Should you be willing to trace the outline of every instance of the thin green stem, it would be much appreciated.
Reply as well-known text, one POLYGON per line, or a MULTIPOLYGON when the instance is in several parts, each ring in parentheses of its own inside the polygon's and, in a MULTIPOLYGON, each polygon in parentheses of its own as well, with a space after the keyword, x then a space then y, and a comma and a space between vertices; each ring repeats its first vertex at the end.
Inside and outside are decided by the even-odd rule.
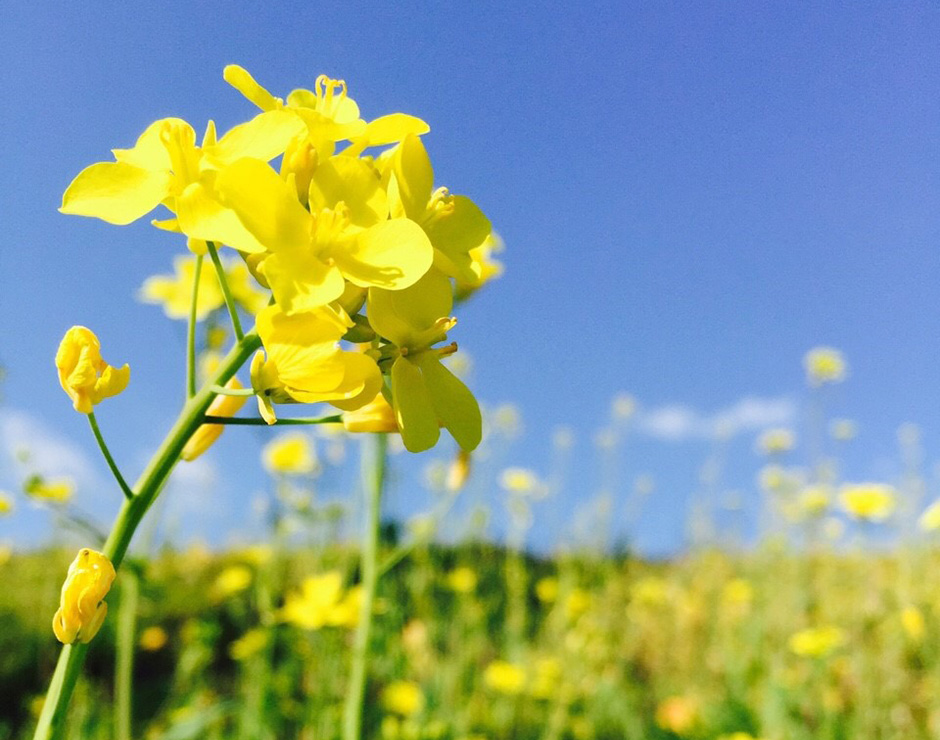
POLYGON ((215 424, 239 426, 276 426, 325 424, 342 423, 342 415, 339 414, 321 417, 310 417, 277 419, 274 423, 270 425, 264 420, 260 418, 229 417, 213 416, 206 416, 203 421, 208 424, 215 424))
POLYGON ((126 482, 111 454, 98 425, 94 412, 87 414, 90 426, 100 449, 125 498, 130 499, 135 495, 126 482))
POLYGON ((186 364, 186 397, 191 398, 196 394, 195 340, 197 320, 197 307, 201 272, 203 259, 203 255, 196 255, 189 318, 188 322, 186 364))
MULTIPOLYGON (((202 389, 186 402, 173 426, 153 456, 133 488, 137 493, 132 499, 125 499, 102 550, 117 570, 123 560, 133 536, 145 513, 163 488, 176 464, 186 443, 204 421, 205 413, 215 396, 211 389, 211 384, 224 385, 260 346, 260 339, 255 332, 251 332, 237 343, 220 364, 215 376, 202 389)), ((66 645, 61 652, 34 736, 34 740, 54 740, 61 737, 69 700, 81 670, 87 648, 86 644, 66 645)))
POLYGON ((140 575, 135 568, 128 568, 123 576, 121 595, 118 612, 116 646, 115 691, 115 740, 132 740, 132 703, 133 669, 137 616, 140 588, 140 575))
POLYGON ((241 341, 244 335, 238 315, 237 310, 227 279, 224 268, 219 257, 215 244, 211 241, 206 241, 208 252, 215 268, 226 305, 232 324, 235 335, 238 341, 241 341))
POLYGON ((255 390, 248 388, 243 388, 239 389, 222 387, 224 386, 213 385, 211 388, 212 392, 218 395, 221 395, 237 397, 247 397, 255 395, 255 390))
POLYGON ((366 504, 366 520, 361 542, 361 586, 362 592, 358 623, 354 639, 351 673, 344 705, 343 740, 360 740, 361 734, 363 702, 365 691, 373 606, 378 578, 378 556, 381 498, 384 484, 387 455, 387 438, 384 433, 367 435, 362 460, 363 485, 366 504))

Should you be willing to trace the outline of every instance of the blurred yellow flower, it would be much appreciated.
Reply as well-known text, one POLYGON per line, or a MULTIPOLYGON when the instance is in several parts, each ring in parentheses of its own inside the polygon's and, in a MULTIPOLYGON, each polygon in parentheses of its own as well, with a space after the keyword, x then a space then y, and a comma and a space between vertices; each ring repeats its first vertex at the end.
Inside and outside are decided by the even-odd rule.
POLYGON ((53 618, 53 630, 57 639, 64 644, 70 644, 78 641, 86 644, 97 634, 107 614, 107 604, 103 601, 110 589, 116 575, 114 568, 108 558, 103 554, 88 548, 82 548, 70 566, 60 594, 60 605, 53 618))
MULTIPOLYGON (((189 439, 179 457, 185 461, 193 461, 203 454, 220 437, 224 430, 224 424, 202 424, 189 439)), ((212 401, 206 412, 206 416, 233 417, 248 399, 244 396, 218 395, 212 401)), ((226 383, 225 388, 232 390, 243 389, 242 384, 234 376, 226 383)))
POLYGON ((664 579, 653 576, 647 576, 635 582, 631 590, 632 599, 637 603, 644 606, 659 606, 664 604, 668 601, 669 591, 668 585, 664 579))
POLYGON ((559 583, 556 577, 543 577, 536 582, 535 589, 537 597, 544 603, 552 603, 557 599, 559 591, 559 583))
POLYGON ((14 502, 11 495, 4 491, 0 491, 0 516, 7 515, 13 511, 14 507, 14 502))
POLYGON ((67 331, 60 344, 55 357, 55 362, 61 386, 72 401, 75 410, 87 414, 92 412, 93 406, 99 403, 105 398, 114 396, 120 393, 127 387, 130 376, 130 367, 126 364, 120 368, 115 368, 107 364, 101 357, 99 340, 92 331, 82 326, 74 326, 67 331))
POLYGON ((418 714, 422 711, 425 705, 425 697, 419 685, 412 681, 397 680, 391 683, 383 689, 381 697, 382 706, 388 711, 406 717, 418 714))
POLYGON ((249 630, 229 645, 229 654, 232 659, 236 661, 244 661, 256 654, 265 648, 269 641, 269 634, 267 630, 262 628, 254 628, 249 630))
POLYGON ((804 367, 806 371, 808 381, 811 386, 817 387, 827 383, 839 383, 846 377, 846 364, 841 351, 828 347, 818 347, 809 351, 804 358, 804 367))
POLYGON ((549 699, 557 694, 562 676, 562 666, 558 659, 553 657, 542 657, 535 660, 533 667, 533 677, 530 692, 536 699, 549 699))
POLYGON ((940 499, 927 507, 921 515, 918 522, 920 528, 925 531, 930 532, 935 532, 940 530, 940 499))
POLYGON ((857 425, 854 421, 847 419, 835 419, 830 424, 830 434, 832 438, 838 441, 845 442, 849 441, 855 438, 858 432, 857 425))
POLYGON ((67 503, 75 493, 75 485, 71 478, 59 478, 47 480, 38 475, 33 475, 24 483, 24 492, 31 497, 40 500, 58 504, 67 503))
POLYGON ((795 442, 795 437, 791 429, 780 428, 765 430, 758 439, 758 447, 761 452, 768 455, 773 455, 788 452, 793 449, 795 442))
POLYGON ((483 678, 485 685, 493 691, 509 695, 519 695, 525 687, 526 681, 526 671, 520 666, 506 661, 498 660, 489 664, 484 671, 483 678))
POLYGON ((312 473, 318 467, 312 443, 308 435, 301 432, 290 432, 276 437, 263 448, 262 458, 265 469, 271 474, 300 475, 312 473))
POLYGON ((875 483, 845 484, 841 490, 841 502, 844 510, 853 517, 862 520, 874 522, 882 522, 889 518, 895 510, 897 499, 897 492, 895 488, 887 484, 875 483))
POLYGON ((656 724, 662 729, 681 736, 685 735, 695 728, 699 720, 700 712, 698 702, 693 698, 685 696, 673 696, 665 699, 657 706, 655 713, 656 724))
MULTIPOLYGON (((165 315, 172 319, 185 319, 189 318, 195 271, 196 255, 178 255, 173 260, 174 275, 154 275, 145 280, 138 293, 139 300, 146 303, 162 305, 165 315)), ((196 319, 201 320, 214 310, 224 305, 224 298, 216 274, 211 265, 201 265, 198 294, 196 306, 196 319)))
POLYGON ((473 592, 476 588, 478 579, 475 571, 469 567, 463 566, 450 571, 447 575, 446 581, 449 588, 455 592, 465 594, 473 592))
POLYGON ((926 624, 924 616, 921 610, 914 606, 909 605, 902 609, 900 616, 902 626, 908 638, 913 642, 918 643, 923 640, 926 630, 926 624))
POLYGON ((533 471, 524 468, 512 467, 504 470, 500 477, 500 484, 503 489, 511 493, 538 497, 542 495, 546 492, 546 488, 533 471))
POLYGON ((567 596, 564 603, 565 612, 568 619, 572 620, 576 619, 582 615, 590 608, 592 601, 591 594, 585 590, 580 588, 574 588, 567 596))
POLYGON ((253 580, 253 574, 250 568, 240 565, 234 565, 226 568, 218 574, 210 589, 211 599, 220 601, 230 597, 248 588, 253 580))
POLYGON ((141 632, 138 643, 141 649, 148 652, 155 652, 161 650, 167 643, 169 638, 165 629, 155 625, 146 628, 141 632))
POLYGON ((282 620, 303 629, 316 630, 326 626, 352 627, 358 622, 358 608, 361 598, 361 590, 355 587, 344 594, 341 574, 337 571, 331 571, 324 574, 306 578, 301 585, 300 591, 288 594, 280 614, 282 620))
POLYGON ((742 578, 734 578, 726 583, 722 590, 722 601, 725 605, 733 607, 749 607, 753 600, 754 595, 753 588, 749 582, 742 578))
POLYGON ((799 656, 819 658, 827 656, 840 647, 846 642, 846 634, 841 628, 833 626, 822 626, 824 627, 809 628, 799 631, 790 637, 789 646, 792 652, 799 656))
POLYGON ((797 505, 801 519, 812 519, 823 515, 827 510, 832 499, 832 489, 824 484, 805 486, 799 493, 797 501, 797 505))

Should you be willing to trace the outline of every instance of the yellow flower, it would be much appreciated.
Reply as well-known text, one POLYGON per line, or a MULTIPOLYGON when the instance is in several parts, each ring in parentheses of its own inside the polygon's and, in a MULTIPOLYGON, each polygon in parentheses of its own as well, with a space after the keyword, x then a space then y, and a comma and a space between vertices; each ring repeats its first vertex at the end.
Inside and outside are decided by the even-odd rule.
POLYGON ((448 467, 445 483, 447 490, 454 492, 462 490, 466 484, 471 472, 471 455, 468 451, 460 449, 448 467))
POLYGON ((464 594, 473 592, 476 588, 478 580, 477 576, 474 570, 468 567, 464 566, 456 569, 448 573, 446 579, 448 587, 455 592, 464 594))
POLYGON ((538 599, 544 603, 552 603, 557 599, 559 591, 559 584, 557 578, 551 577, 545 577, 536 582, 535 589, 538 599))
POLYGON ((769 429, 762 433, 758 440, 758 446, 760 450, 766 454, 771 455, 783 453, 790 451, 794 445, 794 435, 791 430, 781 428, 779 429, 769 429))
POLYGON ((653 576, 647 576, 637 581, 634 585, 631 590, 632 599, 638 604, 649 607, 659 606, 668 602, 669 594, 669 589, 668 585, 664 579, 653 576))
POLYGON ((131 371, 127 364, 117 369, 105 363, 100 354, 100 342, 93 332, 83 326, 74 326, 66 332, 59 346, 55 359, 60 384, 71 399, 75 410, 87 414, 92 412, 93 406, 99 403, 105 398, 119 394, 127 387, 131 371))
POLYGON ((503 489, 510 493, 525 495, 539 498, 547 494, 547 486, 541 482, 534 472, 524 468, 512 467, 504 470, 500 477, 500 484, 503 489))
POLYGON ((113 150, 117 162, 99 162, 88 167, 75 178, 64 194, 60 212, 99 218, 116 225, 128 224, 143 216, 162 203, 175 214, 175 218, 153 224, 167 230, 181 232, 196 241, 212 241, 229 245, 243 252, 256 253, 264 250, 234 214, 217 201, 214 190, 219 169, 244 157, 254 157, 260 165, 282 154, 290 141, 304 130, 303 122, 286 111, 268 111, 231 130, 217 142, 214 123, 209 122, 200 148, 195 145, 195 130, 186 122, 177 118, 160 119, 149 126, 130 150, 113 150))
POLYGON ((842 487, 841 494, 841 502, 845 511, 855 518, 873 522, 882 522, 889 518, 895 510, 897 499, 897 492, 891 485, 876 483, 861 483, 859 484, 848 484, 842 487))
POLYGON ((398 680, 391 683, 383 689, 381 699, 383 707, 388 711, 406 717, 418 714, 422 711, 425 705, 425 697, 419 685, 415 682, 398 680))
POLYGON ((911 606, 907 606, 902 610, 900 615, 901 623, 906 634, 911 641, 917 643, 922 641, 926 631, 926 627, 924 615, 917 607, 911 606))
MULTIPOLYGON (((185 461, 193 461, 203 454, 221 435, 225 429, 223 424, 202 424, 190 438, 182 450, 180 458, 185 461)), ((213 400, 206 412, 206 416, 232 417, 244 404, 247 399, 243 396, 218 395, 213 400)), ((226 383, 225 388, 232 390, 236 390, 244 387, 234 376, 226 383)))
POLYGON ((328 402, 345 410, 357 409, 373 399, 381 388, 382 378, 376 362, 367 354, 341 350, 337 342, 351 325, 347 315, 326 307, 288 315, 275 305, 268 307, 258 314, 256 324, 265 351, 256 353, 251 366, 252 386, 258 397, 259 413, 271 424, 276 418, 272 404, 289 402, 312 403, 328 402))
POLYGON ((243 661, 258 653, 266 647, 270 638, 268 631, 262 628, 255 628, 249 630, 239 638, 232 642, 229 647, 229 654, 232 659, 236 661, 243 661))
POLYGON ((809 351, 804 358, 804 365, 807 375, 808 382, 815 387, 828 383, 837 383, 843 381, 846 375, 846 364, 842 353, 835 349, 827 347, 818 347, 809 351))
POLYGON ((47 480, 38 475, 34 475, 29 478, 24 485, 24 492, 32 498, 57 504, 67 503, 75 493, 75 483, 69 478, 60 478, 47 480))
POLYGON ((669 731, 681 736, 688 734, 698 723, 700 716, 699 704, 695 699, 685 696, 672 696, 660 702, 655 711, 656 724, 663 730, 669 731))
POLYGON ((326 626, 338 626, 349 627, 354 626, 358 618, 358 607, 361 597, 360 589, 352 589, 345 595, 343 591, 341 574, 336 570, 321 575, 308 577, 302 583, 300 592, 295 592, 288 594, 280 614, 282 620, 303 629, 316 630, 326 626))
POLYGON ((823 515, 827 510, 832 499, 832 492, 829 486, 819 484, 808 486, 802 489, 799 493, 797 503, 801 519, 813 519, 823 515))
POLYGON ((353 433, 368 432, 398 432, 398 427, 393 409, 386 399, 383 393, 378 393, 373 400, 360 408, 343 414, 343 425, 346 431, 353 433))
POLYGON ((526 682, 526 671, 520 666, 506 661, 498 660, 489 664, 484 671, 483 680, 487 687, 496 692, 511 695, 518 695, 524 690, 526 682))
POLYGON ((245 227, 269 252, 259 267, 282 310, 287 314, 319 308, 343 296, 346 279, 358 286, 399 290, 413 285, 430 269, 433 253, 431 244, 418 223, 403 217, 389 219, 387 197, 376 171, 366 161, 340 154, 320 164, 313 173, 309 193, 309 212, 300 202, 294 189, 266 164, 254 159, 241 159, 220 172, 215 184, 222 201, 238 215, 245 227))
POLYGON ((940 499, 931 504, 921 515, 918 523, 920 528, 925 531, 934 532, 940 530, 940 499))
POLYGON ((87 644, 97 633, 103 623, 107 613, 107 605, 103 600, 110 589, 116 574, 113 566, 106 556, 90 549, 83 548, 69 567, 66 579, 61 591, 60 606, 53 618, 53 630, 58 640, 66 645, 79 641, 87 644))
POLYGON ((139 645, 142 650, 149 652, 155 652, 161 650, 167 643, 169 638, 165 629, 159 626, 150 626, 143 630, 139 638, 139 645))
POLYGON ((13 499, 6 491, 0 491, 0 516, 7 515, 13 511, 14 507, 13 499))
POLYGON ((825 657, 843 645, 846 640, 846 634, 842 629, 834 626, 823 626, 825 627, 809 628, 800 631, 791 636, 789 643, 791 651, 799 656, 816 658, 825 657))
POLYGON ((267 471, 273 474, 294 475, 300 475, 312 473, 318 466, 312 445, 309 437, 301 432, 294 432, 281 435, 270 442, 264 448, 262 454, 263 464, 267 471))
POLYGON ((541 657, 534 662, 534 673, 530 690, 532 695, 539 699, 547 699, 557 695, 562 675, 562 666, 556 657, 541 657))
POLYGON ((246 589, 251 584, 253 577, 252 571, 244 566, 237 565, 228 567, 219 573, 210 590, 212 600, 221 601, 246 589))
POLYGON ((834 419, 830 425, 830 434, 834 440, 845 442, 852 440, 857 436, 858 431, 856 423, 848 419, 834 419))
POLYGON ((503 241, 494 233, 490 233, 479 246, 468 250, 471 261, 470 270, 475 276, 475 281, 469 282, 457 277, 455 287, 455 297, 459 300, 465 300, 477 290, 490 281, 499 277, 504 273, 504 267, 502 263, 493 258, 493 255, 502 252, 504 248, 503 241))
POLYGON ((753 600, 753 588, 747 580, 740 578, 736 578, 727 582, 722 590, 722 601, 726 606, 740 608, 745 608, 750 606, 753 600))
POLYGON ((573 620, 578 618, 590 608, 592 601, 591 594, 584 590, 579 588, 574 588, 568 595, 564 604, 566 614, 568 618, 573 620))
MULTIPOLYGON (((185 319, 189 317, 196 258, 191 255, 174 257, 174 275, 155 275, 146 279, 139 293, 140 300, 147 303, 161 304, 166 315, 173 319, 185 319)), ((228 284, 234 300, 253 314, 265 307, 269 296, 256 288, 244 262, 223 259, 228 284)), ((201 320, 213 311, 224 306, 224 298, 216 273, 211 264, 205 264, 201 267, 196 313, 197 320, 201 320)))

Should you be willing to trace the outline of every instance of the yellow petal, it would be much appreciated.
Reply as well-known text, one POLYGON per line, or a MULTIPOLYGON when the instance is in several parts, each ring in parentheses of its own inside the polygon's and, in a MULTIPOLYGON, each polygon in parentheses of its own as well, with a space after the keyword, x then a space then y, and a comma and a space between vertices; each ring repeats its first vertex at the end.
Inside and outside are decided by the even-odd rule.
POLYGON ((313 310, 326 305, 342 296, 345 284, 341 271, 334 265, 328 265, 309 253, 300 252, 286 253, 270 254, 261 265, 262 272, 271 288, 277 302, 285 313, 289 314, 313 310))
POLYGON ((436 270, 431 270, 414 285, 403 290, 391 291, 374 288, 370 289, 367 309, 369 321, 376 332, 399 346, 412 346, 419 334, 434 326, 439 319, 449 316, 453 302, 452 286, 448 278, 436 270))
POLYGON ((482 437, 482 419, 477 401, 468 387, 443 365, 434 351, 420 353, 417 361, 420 367, 437 416, 452 435, 463 450, 472 451, 479 445, 482 437))
POLYGON ((433 447, 439 438, 440 433, 438 421, 431 397, 419 367, 404 357, 399 357, 392 366, 391 377, 393 406, 404 445, 410 452, 419 452, 433 447))
POLYGON ((303 121, 293 112, 281 109, 264 112, 247 122, 239 125, 228 131, 216 145, 205 151, 213 161, 224 164, 230 163, 242 157, 248 157, 267 162, 282 154, 292 139, 305 133, 306 127, 303 121))
POLYGON ((394 113, 376 118, 367 124, 362 140, 366 142, 365 147, 380 146, 399 142, 410 135, 421 135, 429 132, 430 128, 427 123, 416 117, 401 113, 394 113))
POLYGON ((212 184, 214 177, 213 173, 206 173, 202 181, 190 184, 176 200, 176 209, 179 228, 186 235, 193 238, 227 245, 246 253, 263 253, 265 249, 246 228, 234 211, 224 206, 214 198, 212 184))
POLYGON ((375 361, 369 356, 356 352, 341 352, 346 368, 342 385, 343 397, 334 399, 330 402, 338 408, 348 411, 353 411, 360 408, 369 403, 378 395, 383 383, 382 375, 375 361))
POLYGON ((129 149, 113 149, 112 152, 118 161, 134 165, 154 171, 172 169, 172 162, 169 152, 162 139, 161 133, 168 125, 172 127, 191 131, 194 139, 195 133, 185 120, 173 117, 156 120, 139 137, 133 148, 129 149))
POLYGON ((433 260, 433 249, 424 231, 410 219, 401 218, 384 221, 360 233, 348 251, 337 249, 330 254, 347 279, 362 287, 377 287, 392 290, 401 290, 414 284, 426 274, 433 260))
POLYGON ((273 110, 281 106, 281 101, 272 95, 257 83, 250 73, 240 66, 236 65, 227 65, 223 71, 223 77, 225 81, 241 93, 250 101, 264 111, 273 110))
POLYGON ((123 162, 102 162, 91 165, 78 174, 65 191, 60 212, 67 214, 95 217, 116 225, 127 225, 153 209, 168 195, 170 184, 170 173, 165 171, 153 171, 123 162))
POLYGON ((283 249, 290 250, 303 250, 309 246, 311 217, 299 202, 291 188, 266 164, 255 159, 243 158, 218 172, 215 181, 216 192, 223 204, 234 210, 243 224, 260 243, 273 252, 283 249))
POLYGON ((312 210, 316 212, 326 208, 333 210, 341 200, 348 207, 352 223, 366 228, 387 219, 388 215, 388 205, 386 195, 376 170, 361 159, 339 155, 330 158, 316 169, 310 182, 309 201, 312 210))
POLYGON ((434 247, 444 253, 450 263, 444 271, 467 282, 474 280, 473 262, 469 252, 483 243, 492 231, 491 223, 479 208, 466 196, 452 196, 453 212, 430 221, 425 227, 434 247))
POLYGON ((433 171, 430 160, 420 138, 414 135, 408 135, 401 143, 398 148, 393 170, 397 195, 405 214, 410 218, 417 220, 423 216, 431 195, 433 184, 433 171))
POLYGON ((334 362, 334 356, 338 351, 337 342, 347 328, 345 324, 335 313, 327 309, 308 311, 287 315, 277 306, 270 306, 259 313, 256 322, 257 329, 269 358, 276 366, 279 380, 283 385, 312 393, 328 392, 336 388, 342 383, 345 372, 344 364, 334 362))

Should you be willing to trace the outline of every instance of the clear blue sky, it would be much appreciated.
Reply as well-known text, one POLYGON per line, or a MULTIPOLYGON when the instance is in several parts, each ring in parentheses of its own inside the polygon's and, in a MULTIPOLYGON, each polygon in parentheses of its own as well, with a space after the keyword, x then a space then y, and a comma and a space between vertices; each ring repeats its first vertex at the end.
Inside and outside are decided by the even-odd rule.
MULTIPOLYGON (((250 115, 249 105, 220 79, 223 65, 238 62, 279 95, 310 84, 321 71, 345 79, 367 118, 400 110, 424 117, 433 129, 425 139, 441 183, 473 196, 507 243, 505 276, 463 311, 457 337, 475 361, 471 383, 482 400, 519 404, 527 433, 506 460, 548 471, 552 428, 569 423, 578 436, 568 494, 554 506, 567 513, 592 493, 598 478, 590 441, 618 390, 634 393, 648 416, 674 403, 706 418, 752 397, 802 402, 802 353, 816 344, 834 345, 848 356, 852 377, 834 394, 833 410, 858 421, 862 433, 849 451, 848 476, 894 476, 895 430, 904 420, 921 423, 927 460, 932 466, 940 432, 940 248, 940 8, 932 2, 781 5, 749 3, 576 3, 554 12, 543 4, 357 4, 170 2, 166 3, 18 4, 7 8, 0 40, 4 190, 0 211, 5 239, 0 251, 0 361, 8 368, 1 408, 8 431, 38 426, 89 455, 93 452, 83 419, 71 411, 55 380, 51 359, 63 331, 76 322, 97 330, 107 359, 133 366, 132 389, 98 415, 131 475, 171 422, 179 396, 183 327, 132 297, 145 276, 167 270, 182 245, 145 222, 122 228, 56 213, 63 189, 79 170, 132 141, 155 118, 178 114, 201 130, 209 117, 224 129, 250 115)), ((681 511, 710 446, 704 440, 665 441, 648 431, 626 449, 623 479, 648 471, 658 483, 638 526, 639 540, 651 551, 675 547, 681 534, 681 511)), ((235 457, 253 458, 259 437, 229 433, 213 460, 224 480, 225 512, 216 517, 214 539, 249 516, 249 497, 264 481, 235 457)), ((755 429, 747 428, 735 440, 727 484, 753 495, 755 429)), ((0 538, 28 541, 45 537, 46 521, 22 503, 16 518, 0 522, 0 538)), ((115 492, 82 490, 82 504, 109 520, 115 492)), ((0 487, 13 488, 19 474, 7 456, 0 459, 0 487)))

